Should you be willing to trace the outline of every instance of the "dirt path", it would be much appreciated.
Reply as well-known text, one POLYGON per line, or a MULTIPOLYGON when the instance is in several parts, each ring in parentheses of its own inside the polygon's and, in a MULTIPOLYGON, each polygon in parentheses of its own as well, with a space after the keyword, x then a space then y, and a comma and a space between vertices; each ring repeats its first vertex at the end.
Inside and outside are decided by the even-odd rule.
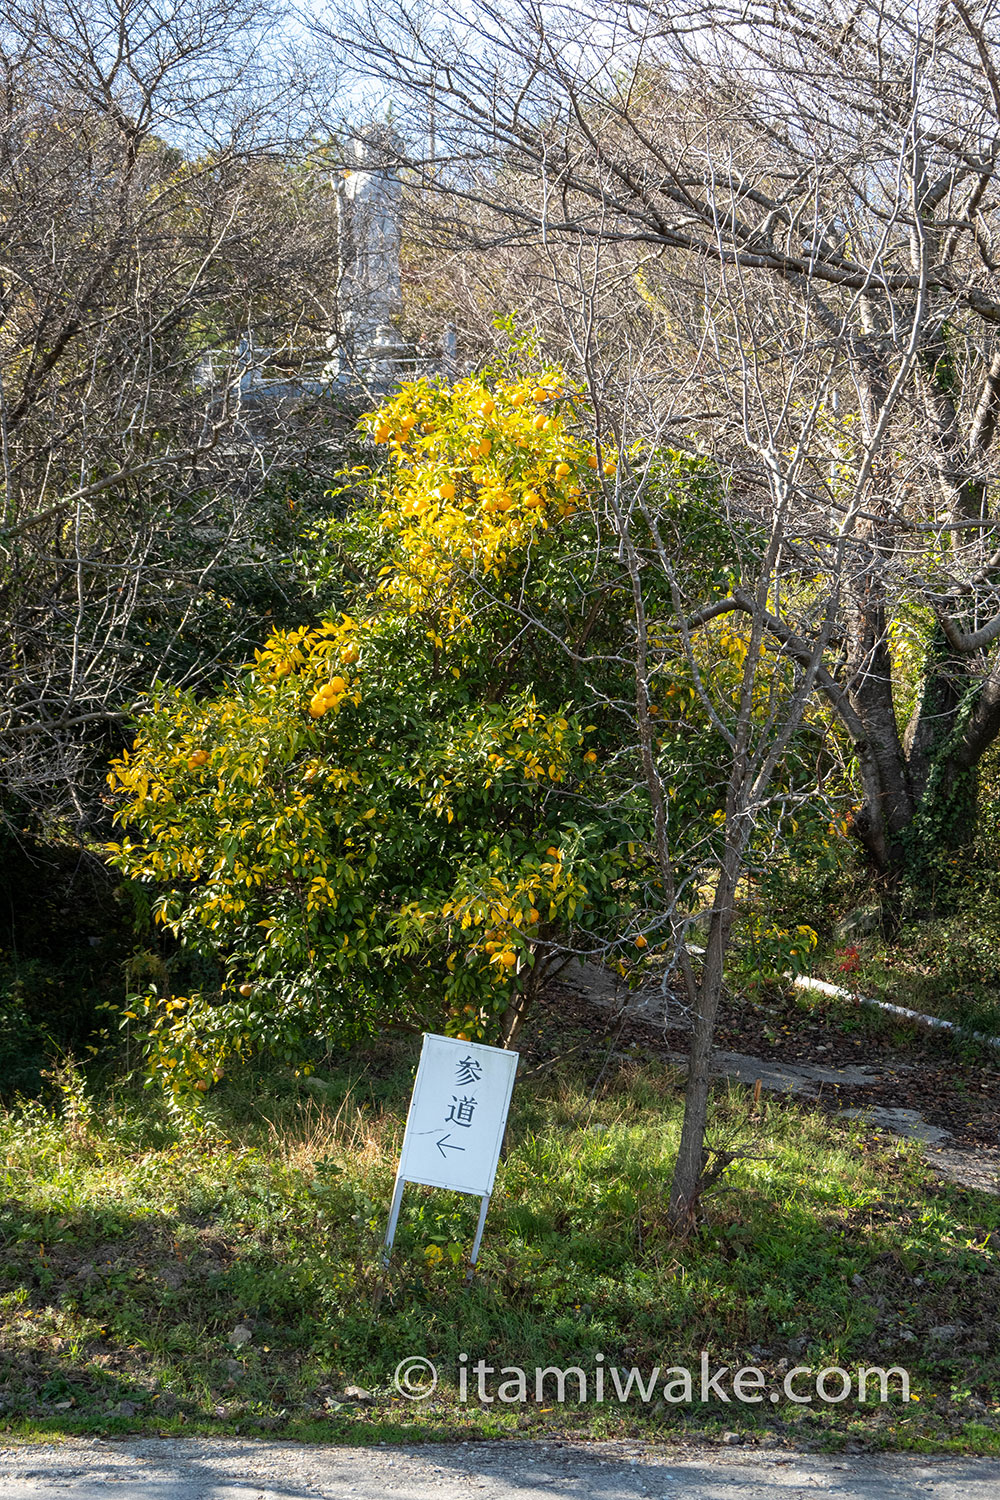
POLYGON ((791 1500, 825 1493, 839 1500, 995 1500, 1000 1491, 1000 1461, 988 1459, 840 1456, 731 1451, 723 1447, 666 1449, 636 1444, 532 1444, 481 1443, 410 1448, 345 1449, 258 1442, 166 1439, 75 1443, 0 1449, 0 1492, 6 1500, 89 1500, 116 1493, 130 1500, 395 1500, 539 1500, 542 1496, 565 1500, 791 1500))
MULTIPOLYGON (((1000 1195, 1000 1069, 989 1067, 963 1074, 942 1038, 915 1036, 913 1048, 902 1058, 890 1044, 877 1039, 849 1037, 821 1019, 811 1021, 798 1012, 795 1025, 786 1025, 755 1008, 731 1007, 720 1026, 714 1064, 716 1073, 753 1087, 759 1079, 764 1090, 811 1099, 832 1112, 867 1121, 873 1128, 922 1142, 928 1163, 948 1181, 1000 1195)), ((622 1011, 627 1023, 675 1065, 686 1065, 684 1017, 657 990, 623 991, 612 974, 594 964, 574 964, 561 975, 562 994, 605 1010, 622 1011)))

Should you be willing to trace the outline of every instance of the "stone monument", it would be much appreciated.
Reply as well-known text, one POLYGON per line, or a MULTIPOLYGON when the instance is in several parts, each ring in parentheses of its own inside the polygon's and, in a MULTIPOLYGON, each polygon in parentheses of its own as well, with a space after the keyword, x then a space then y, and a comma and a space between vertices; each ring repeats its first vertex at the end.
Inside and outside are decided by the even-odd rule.
POLYGON ((338 295, 339 331, 330 339, 335 352, 330 368, 331 377, 342 379, 362 375, 369 380, 390 380, 409 351, 399 338, 394 322, 402 308, 400 273, 400 210, 402 185, 393 165, 399 154, 399 142, 388 127, 374 127, 351 141, 351 153, 356 165, 346 168, 335 182, 340 265, 338 295))

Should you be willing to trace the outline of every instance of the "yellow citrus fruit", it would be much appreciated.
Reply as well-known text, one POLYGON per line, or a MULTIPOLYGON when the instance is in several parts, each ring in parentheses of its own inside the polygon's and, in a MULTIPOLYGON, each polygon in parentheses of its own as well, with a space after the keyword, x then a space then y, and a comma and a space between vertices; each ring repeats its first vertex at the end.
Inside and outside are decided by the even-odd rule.
POLYGON ((598 466, 598 460, 596 454, 589 454, 586 460, 587 464, 591 469, 596 470, 598 466))
POLYGON ((310 701, 309 708, 310 717, 316 718, 321 717, 327 710, 328 704, 326 699, 318 694, 310 701))
POLYGON ((590 750, 583 757, 584 761, 591 764, 596 763, 598 757, 596 751, 590 750))
POLYGON ((341 652, 341 661, 348 665, 356 663, 359 658, 359 649, 356 643, 350 642, 344 646, 341 652))
POLYGON ((495 403, 491 398, 487 398, 479 405, 479 412, 484 418, 488 418, 492 415, 495 408, 495 403))
POLYGON ((533 490, 529 490, 524 497, 524 503, 527 508, 537 508, 545 504, 541 496, 533 490))
POLYGON ((504 967, 508 969, 513 968, 517 962, 517 954, 512 950, 507 949, 500 953, 498 959, 499 963, 504 967))
POLYGON ((546 853, 550 858, 557 859, 560 857, 560 851, 554 846, 549 846, 546 851, 546 853))
POLYGON ((603 473, 608 476, 615 474, 617 469, 617 460, 608 460, 603 466, 603 473))
POLYGON ((239 987, 239 993, 242 997, 247 998, 251 996, 253 992, 253 988, 251 984, 245 983, 239 987))
POLYGON ((646 937, 640 933, 634 940, 636 948, 641 949, 647 948, 648 944, 646 937))
POLYGON ((555 475, 556 479, 562 479, 568 476, 571 472, 571 468, 569 464, 562 462, 556 466, 555 475))
POLYGON ((540 914, 536 908, 532 907, 529 912, 529 919, 530 923, 535 924, 540 920, 540 914))
POLYGON ((539 386, 535 388, 532 394, 535 402, 540 403, 548 400, 550 394, 547 389, 539 386))
POLYGON ((526 398, 524 392, 516 391, 511 394, 511 402, 513 406, 518 407, 523 404, 523 403, 526 398))
POLYGON ((347 683, 342 676, 337 675, 333 677, 328 685, 330 692, 335 695, 341 695, 347 691, 347 683))
POLYGON ((438 488, 435 493, 440 500, 446 501, 454 498, 455 492, 455 486, 453 482, 449 481, 444 481, 438 488))
POLYGON ((510 497, 505 495, 500 497, 496 502, 496 508, 504 512, 510 510, 512 503, 510 497))
POLYGON ((549 426, 549 420, 544 414, 540 413, 534 419, 532 424, 535 430, 541 431, 546 430, 549 426))
POLYGON ((484 438, 479 444, 479 456, 484 457, 489 456, 492 448, 492 440, 488 438, 484 438))

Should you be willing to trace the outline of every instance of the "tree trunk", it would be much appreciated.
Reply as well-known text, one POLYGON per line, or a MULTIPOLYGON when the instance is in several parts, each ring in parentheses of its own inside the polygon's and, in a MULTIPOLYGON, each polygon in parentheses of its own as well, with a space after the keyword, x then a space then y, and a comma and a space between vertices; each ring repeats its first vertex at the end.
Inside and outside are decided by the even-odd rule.
POLYGON ((906 735, 909 774, 916 804, 913 822, 906 841, 907 877, 924 885, 932 879, 936 859, 966 848, 975 835, 978 807, 978 779, 975 767, 963 754, 966 726, 982 688, 972 675, 969 657, 953 652, 940 632, 931 643, 927 674, 906 735))
MULTIPOLYGON (((975 833, 978 808, 976 765, 1000 730, 1000 685, 996 663, 983 681, 974 641, 954 623, 963 613, 962 597, 935 601, 938 618, 927 646, 924 680, 903 741, 899 736, 894 710, 886 609, 875 593, 882 585, 866 580, 851 585, 848 612, 849 702, 866 730, 864 743, 856 742, 865 797, 853 829, 892 896, 904 884, 930 891, 941 862, 969 844, 975 833)), ((964 432, 956 399, 956 375, 942 320, 928 314, 918 366, 918 384, 927 414, 942 514, 952 522, 951 546, 959 559, 970 538, 959 523, 980 524, 987 515, 987 486, 982 474, 1000 416, 1000 352, 993 353, 970 428, 964 432)), ((877 521, 868 524, 872 564, 882 560, 877 521)), ((870 391, 870 422, 888 397, 885 388, 870 391)))
POLYGON ((900 868, 904 860, 904 832, 912 820, 914 809, 907 764, 894 708, 886 610, 882 592, 873 568, 859 583, 848 605, 848 698, 851 707, 866 731, 865 740, 857 745, 864 802, 854 821, 853 830, 877 870, 888 874, 900 868))
POLYGON ((525 989, 519 989, 513 993, 501 1020, 501 1047, 505 1050, 512 1050, 515 1046, 530 1004, 530 997, 525 989))
POLYGON ((707 1123, 710 1083, 710 1069, 716 1018, 722 991, 724 958, 734 913, 733 905, 739 862, 736 852, 728 850, 710 920, 702 977, 699 984, 690 1045, 682 1130, 671 1186, 668 1214, 668 1221, 675 1232, 682 1235, 689 1232, 693 1224, 708 1158, 704 1142, 707 1123))
POLYGON ((942 635, 936 635, 929 648, 925 677, 903 740, 895 731, 895 717, 888 729, 884 703, 874 712, 864 693, 852 694, 852 704, 868 731, 870 747, 858 745, 864 800, 852 830, 865 849, 874 870, 885 879, 890 895, 904 884, 926 888, 933 884, 935 865, 968 846, 975 833, 978 807, 977 763, 994 736, 976 731, 991 718, 990 685, 975 678, 969 658, 950 649, 942 635))
MULTIPOLYGON (((536 963, 530 968, 522 971, 517 988, 513 992, 500 1022, 501 1046, 504 1050, 511 1050, 515 1047, 525 1020, 536 998, 543 988, 553 968, 553 964, 547 951, 536 955, 536 963)), ((558 962, 555 966, 557 971, 561 966, 558 962)))

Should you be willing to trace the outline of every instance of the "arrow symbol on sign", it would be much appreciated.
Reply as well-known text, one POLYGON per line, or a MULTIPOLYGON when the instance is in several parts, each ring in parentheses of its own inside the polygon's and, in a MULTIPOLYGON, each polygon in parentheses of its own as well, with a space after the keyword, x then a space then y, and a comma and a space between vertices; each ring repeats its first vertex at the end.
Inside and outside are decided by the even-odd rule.
POLYGON ((450 1139, 450 1132, 438 1140, 436 1144, 440 1154, 444 1157, 447 1150, 458 1151, 465 1151, 464 1147, 459 1146, 448 1143, 450 1139))

